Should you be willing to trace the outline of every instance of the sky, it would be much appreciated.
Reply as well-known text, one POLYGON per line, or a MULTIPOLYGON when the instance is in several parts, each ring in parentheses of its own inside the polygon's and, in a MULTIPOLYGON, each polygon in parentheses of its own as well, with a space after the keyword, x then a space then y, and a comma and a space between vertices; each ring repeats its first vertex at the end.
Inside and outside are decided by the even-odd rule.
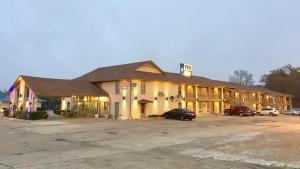
POLYGON ((254 74, 255 80, 259 81, 261 75, 290 63, 295 66, 300 66, 300 0, 294 0, 41 0, 0 0, 0 89, 8 89, 20 74, 27 75, 55 78, 72 79, 100 67, 146 60, 154 60, 164 71, 177 72, 179 63, 193 64, 193 74, 203 76, 214 79, 227 81, 234 70, 244 69, 254 74))

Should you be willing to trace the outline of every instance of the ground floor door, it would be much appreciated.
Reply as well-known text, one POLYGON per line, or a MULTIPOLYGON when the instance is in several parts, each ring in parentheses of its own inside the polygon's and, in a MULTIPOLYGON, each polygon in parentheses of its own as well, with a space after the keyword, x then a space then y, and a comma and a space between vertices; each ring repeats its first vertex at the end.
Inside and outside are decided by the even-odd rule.
POLYGON ((221 102, 213 102, 213 113, 218 114, 222 113, 221 112, 221 102))
POLYGON ((146 114, 145 116, 146 112, 146 104, 145 103, 141 103, 140 106, 141 118, 145 118, 146 114))
POLYGON ((199 115, 208 114, 209 114, 208 102, 201 102, 197 103, 199 104, 199 115))
POLYGON ((195 108, 196 110, 195 105, 194 101, 188 101, 187 104, 187 109, 192 111, 196 111, 195 108))

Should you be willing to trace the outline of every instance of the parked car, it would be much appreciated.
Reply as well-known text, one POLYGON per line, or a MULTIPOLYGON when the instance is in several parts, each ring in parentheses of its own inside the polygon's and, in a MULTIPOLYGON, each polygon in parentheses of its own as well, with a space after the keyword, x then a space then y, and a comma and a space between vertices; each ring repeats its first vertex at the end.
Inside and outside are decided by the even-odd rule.
POLYGON ((196 118, 196 114, 190 110, 186 109, 173 109, 169 111, 164 113, 163 115, 165 119, 172 119, 187 120, 185 119, 191 120, 196 118))
POLYGON ((253 116, 255 115, 255 112, 248 107, 246 106, 233 106, 229 109, 225 109, 224 114, 227 116, 253 116))
POLYGON ((284 114, 289 115, 300 115, 300 108, 290 108, 292 109, 288 109, 288 110, 284 112, 284 114))
POLYGON ((263 115, 276 116, 280 114, 280 112, 274 108, 265 108, 257 111, 257 115, 263 115))

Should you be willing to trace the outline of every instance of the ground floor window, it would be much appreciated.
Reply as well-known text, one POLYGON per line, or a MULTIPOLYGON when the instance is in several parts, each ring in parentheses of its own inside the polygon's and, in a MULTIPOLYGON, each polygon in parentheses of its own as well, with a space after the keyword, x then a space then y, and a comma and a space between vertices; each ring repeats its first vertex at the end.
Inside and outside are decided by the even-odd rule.
POLYGON ((178 108, 180 108, 181 109, 182 107, 183 109, 182 104, 180 101, 178 104, 178 108))

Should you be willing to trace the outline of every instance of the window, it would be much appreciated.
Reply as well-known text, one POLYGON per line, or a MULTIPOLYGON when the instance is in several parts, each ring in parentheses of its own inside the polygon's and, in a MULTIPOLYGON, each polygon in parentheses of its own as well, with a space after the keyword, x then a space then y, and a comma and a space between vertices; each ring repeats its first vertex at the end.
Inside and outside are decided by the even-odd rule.
POLYGON ((178 108, 182 108, 183 107, 181 102, 178 103, 178 108))
POLYGON ((141 94, 144 95, 146 94, 146 83, 147 82, 143 81, 141 83, 141 94))
POLYGON ((120 81, 116 81, 115 88, 115 94, 120 94, 120 81))

